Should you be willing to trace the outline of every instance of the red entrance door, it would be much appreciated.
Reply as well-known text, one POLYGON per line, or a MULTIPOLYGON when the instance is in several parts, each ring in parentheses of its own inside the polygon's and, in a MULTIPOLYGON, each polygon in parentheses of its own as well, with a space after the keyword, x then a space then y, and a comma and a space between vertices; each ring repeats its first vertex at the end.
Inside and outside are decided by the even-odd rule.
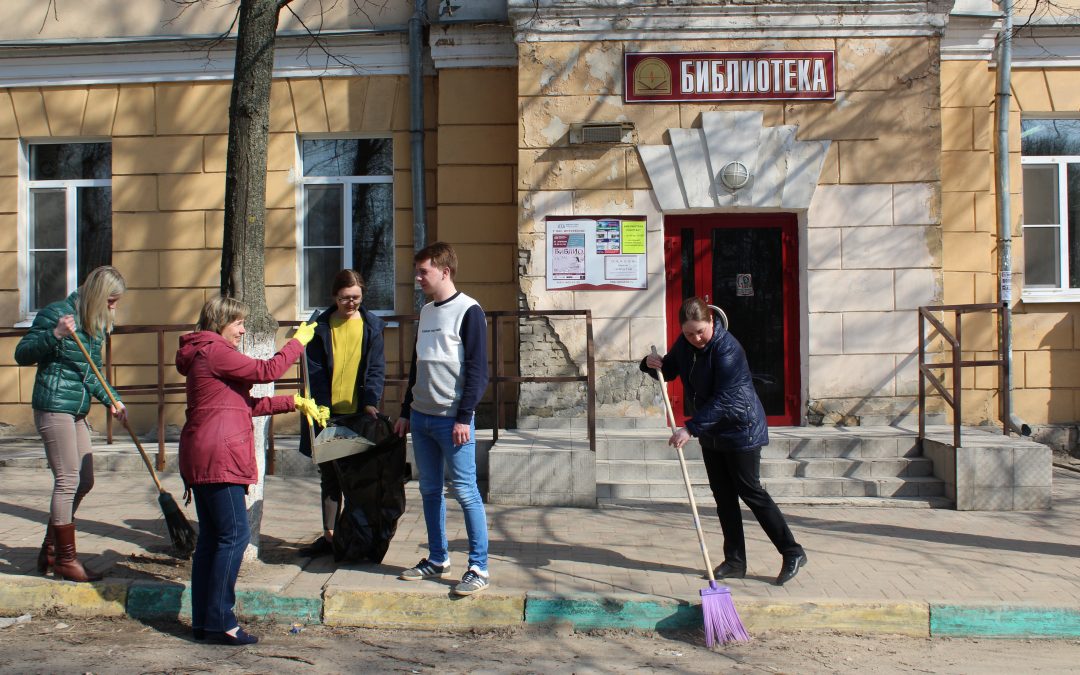
MULTIPOLYGON (((765 408, 770 426, 799 424, 800 369, 799 364, 798 278, 797 221, 794 214, 775 213, 750 215, 732 214, 669 216, 665 217, 665 242, 667 331, 670 345, 681 333, 678 318, 679 307, 685 298, 697 295, 722 309, 729 319, 729 330, 739 341, 746 352, 758 394, 765 408)), ((684 421, 682 383, 674 382, 670 388, 672 403, 680 424, 684 421)))

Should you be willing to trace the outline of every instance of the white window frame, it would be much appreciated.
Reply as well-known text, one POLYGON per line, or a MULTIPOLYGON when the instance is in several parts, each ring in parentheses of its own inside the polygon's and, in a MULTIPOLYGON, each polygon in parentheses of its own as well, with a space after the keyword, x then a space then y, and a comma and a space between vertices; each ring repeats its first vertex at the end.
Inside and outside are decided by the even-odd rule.
MULTIPOLYGON (((328 306, 305 306, 307 273, 305 251, 309 249, 339 247, 319 246, 305 246, 304 241, 305 216, 307 211, 306 200, 306 187, 312 185, 341 185, 343 193, 341 215, 339 225, 343 251, 343 269, 353 268, 353 252, 352 229, 347 216, 352 213, 352 186, 363 184, 389 184, 391 188, 391 208, 394 204, 393 187, 395 166, 389 175, 363 176, 305 176, 303 162, 303 142, 311 140, 387 139, 394 144, 393 134, 352 134, 312 134, 298 135, 296 141, 297 183, 296 196, 297 208, 296 212, 297 272, 298 276, 297 291, 297 320, 307 320, 315 311, 324 310, 328 306)), ((370 310, 373 314, 387 316, 395 314, 396 305, 396 293, 394 295, 395 308, 387 310, 370 310)), ((392 260, 394 278, 396 281, 396 255, 392 260)), ((396 249, 396 230, 395 226, 395 245, 396 249)))
MULTIPOLYGON (((1055 166, 1057 170, 1058 202, 1058 223, 1032 224, 1022 223, 1024 234, 1030 229, 1056 229, 1058 233, 1058 269, 1060 282, 1058 287, 1038 286, 1030 287, 1025 277, 1021 295, 1023 302, 1036 303, 1069 302, 1080 302, 1080 288, 1068 288, 1071 263, 1069 259, 1067 219, 1068 212, 1067 171, 1067 164, 1080 164, 1080 156, 1074 155, 1063 156, 1035 156, 1021 157, 1021 165, 1055 166)), ((1025 245, 1025 258, 1028 252, 1025 245)))
MULTIPOLYGON (((110 137, 22 139, 20 143, 19 162, 18 221, 18 244, 19 248, 18 267, 20 314, 24 319, 14 325, 18 327, 30 326, 38 311, 32 308, 31 297, 33 290, 30 265, 31 250, 30 245, 30 194, 33 189, 65 189, 66 288, 67 295, 78 288, 78 228, 77 189, 83 187, 112 187, 111 165, 109 179, 35 180, 29 178, 29 153, 31 146, 52 145, 69 145, 99 143, 113 143, 110 137)), ((34 249, 45 251, 58 249, 34 249)))

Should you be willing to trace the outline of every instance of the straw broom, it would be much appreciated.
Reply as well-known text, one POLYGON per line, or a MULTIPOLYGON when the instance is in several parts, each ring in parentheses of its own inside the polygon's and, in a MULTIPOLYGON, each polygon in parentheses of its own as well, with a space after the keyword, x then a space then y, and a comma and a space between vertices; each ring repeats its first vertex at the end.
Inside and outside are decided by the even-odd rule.
MULTIPOLYGON (((194 550, 196 542, 196 533, 173 497, 163 487, 147 453, 126 420, 123 423, 136 446, 159 492, 158 501, 165 519, 174 550, 178 556, 184 559, 189 558, 194 550)), ((77 334, 73 332, 72 337, 106 392, 112 405, 116 407, 118 402, 113 395, 108 383, 99 370, 77 334)))
MULTIPOLYGON (((682 474, 693 516, 694 523, 709 580, 709 587, 701 590, 702 608, 707 647, 712 648, 716 643, 725 644, 735 641, 749 641, 750 637, 742 623, 733 602, 729 588, 716 583, 699 516, 682 448, 676 448, 682 474)), ((668 424, 674 434, 677 430, 677 426, 668 395, 666 382, 660 369, 655 369, 661 389, 668 424)), ((658 355, 654 345, 651 353, 658 355)))

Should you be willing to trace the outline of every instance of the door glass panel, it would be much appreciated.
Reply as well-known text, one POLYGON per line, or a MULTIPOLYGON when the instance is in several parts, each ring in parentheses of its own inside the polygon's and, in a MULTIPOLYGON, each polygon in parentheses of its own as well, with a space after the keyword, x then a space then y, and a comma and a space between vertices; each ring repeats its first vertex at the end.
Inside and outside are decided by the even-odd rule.
POLYGON ((785 378, 782 232, 780 228, 761 227, 757 228, 717 228, 712 231, 712 304, 719 306, 728 315, 730 332, 739 340, 745 350, 757 392, 765 408, 766 415, 785 415, 785 378))

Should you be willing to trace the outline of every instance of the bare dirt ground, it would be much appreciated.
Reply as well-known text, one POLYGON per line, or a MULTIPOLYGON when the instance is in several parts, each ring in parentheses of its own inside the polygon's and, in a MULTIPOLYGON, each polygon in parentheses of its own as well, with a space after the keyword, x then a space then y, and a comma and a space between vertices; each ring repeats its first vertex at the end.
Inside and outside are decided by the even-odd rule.
POLYGON ((127 619, 80 619, 44 616, 0 629, 0 673, 372 673, 828 673, 1074 673, 1080 658, 1080 640, 1013 640, 927 639, 811 633, 757 634, 749 644, 729 645, 712 652, 704 647, 701 631, 660 635, 622 632, 574 633, 567 629, 523 628, 472 633, 377 630, 309 626, 292 633, 289 625, 269 624, 247 626, 263 640, 244 649, 191 642, 187 627, 179 623, 146 624, 127 619))

